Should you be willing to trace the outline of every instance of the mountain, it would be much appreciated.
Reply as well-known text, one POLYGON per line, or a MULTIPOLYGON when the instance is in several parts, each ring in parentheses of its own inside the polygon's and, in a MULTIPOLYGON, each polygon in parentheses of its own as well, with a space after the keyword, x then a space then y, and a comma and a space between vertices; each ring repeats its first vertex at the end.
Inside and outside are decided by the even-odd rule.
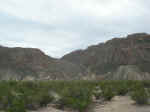
POLYGON ((115 38, 104 43, 101 43, 97 45, 90 46, 84 50, 78 50, 65 55, 60 59, 56 59, 48 56, 38 49, 32 48, 21 48, 17 47, 15 48, 11 48, 0 46, 0 80, 11 80, 9 79, 16 80, 67 80, 90 79, 102 79, 125 80, 141 80, 150 79, 150 35, 145 33, 135 33, 137 34, 132 34, 125 37, 119 38, 115 38))
POLYGON ((45 80, 64 79, 79 79, 85 75, 86 74, 84 68, 81 67, 66 61, 62 60, 55 59, 46 55, 41 51, 39 49, 27 48, 18 48, 20 47, 15 48, 11 48, 0 46, 0 79, 3 80, 11 80, 9 79, 18 80, 45 80))
POLYGON ((137 34, 132 34, 125 37, 119 38, 115 38, 104 43, 101 43, 97 45, 91 46, 90 46, 85 50, 78 50, 63 56, 61 60, 64 60, 75 64, 84 66, 87 70, 94 74, 101 79, 128 79, 141 80, 150 78, 150 35, 145 33, 135 33, 137 34))

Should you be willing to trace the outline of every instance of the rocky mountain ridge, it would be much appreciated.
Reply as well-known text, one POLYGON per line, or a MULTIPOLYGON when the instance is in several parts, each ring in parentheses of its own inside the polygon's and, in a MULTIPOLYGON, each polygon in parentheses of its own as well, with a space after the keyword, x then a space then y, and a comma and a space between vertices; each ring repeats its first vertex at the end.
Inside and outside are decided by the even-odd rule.
POLYGON ((44 54, 41 50, 37 49, 29 48, 22 48, 16 47, 18 48, 14 48, 2 47, 1 45, 0 50, 0 79, 3 80, 11 80, 9 79, 16 80, 46 80, 69 79, 77 79, 84 75, 85 74, 83 68, 75 65, 75 64, 61 60, 55 59, 44 54))
POLYGON ((15 48, 11 48, 0 46, 0 80, 11 80, 9 79, 17 80, 67 80, 90 79, 100 79, 129 80, 141 80, 150 79, 150 35, 145 33, 135 33, 137 34, 132 34, 125 37, 119 38, 115 38, 104 43, 101 43, 97 45, 91 46, 84 50, 78 50, 65 55, 60 59, 56 59, 48 56, 44 54, 41 50, 37 49, 29 48, 21 48, 17 47, 15 48))
MULTIPOLYGON (((146 74, 150 74, 150 35, 145 33, 135 33, 137 34, 133 34, 126 36, 128 37, 120 38, 115 38, 106 42, 107 43, 100 43, 100 44, 88 47, 86 50, 81 50, 75 51, 66 55, 62 58, 62 60, 66 60, 70 62, 75 63, 79 65, 82 65, 90 71, 95 74, 96 74, 96 77, 105 77, 109 72, 110 78, 115 73, 120 70, 120 66, 125 67, 126 71, 127 69, 126 68, 131 67, 132 70, 133 68, 130 65, 136 66, 142 74, 141 75, 141 76, 146 73, 146 74)), ((135 77, 131 77, 128 79, 135 79, 136 75, 135 77)), ((123 80, 124 79, 122 75, 120 73, 120 78, 121 76, 123 80)), ((113 77, 116 79, 119 79, 115 77, 113 77)), ((134 69, 133 71, 136 70, 138 69, 134 69)), ((137 72, 139 71, 134 71, 137 72)))

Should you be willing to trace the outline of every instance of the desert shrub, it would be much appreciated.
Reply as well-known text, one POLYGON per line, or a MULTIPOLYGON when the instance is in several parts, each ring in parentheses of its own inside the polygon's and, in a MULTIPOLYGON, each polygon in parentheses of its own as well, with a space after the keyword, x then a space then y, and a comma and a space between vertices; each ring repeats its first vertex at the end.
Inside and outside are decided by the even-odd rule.
POLYGON ((90 103, 92 102, 91 97, 91 92, 89 88, 83 87, 78 85, 74 86, 76 85, 69 87, 70 88, 65 88, 62 92, 62 99, 60 100, 61 106, 64 106, 72 108, 76 110, 80 110, 78 111, 83 112, 90 103))
POLYGON ((143 83, 144 87, 149 88, 150 88, 150 80, 146 80, 141 82, 143 83))
POLYGON ((96 99, 97 100, 101 99, 102 97, 102 91, 100 87, 101 86, 97 86, 93 89, 93 93, 92 93, 96 99))
POLYGON ((40 82, 36 83, 38 82, 32 83, 34 82, 23 82, 21 85, 20 83, 17 90, 23 94, 24 96, 24 98, 23 98, 25 102, 26 108, 29 109, 30 109, 34 110, 47 105, 48 104, 52 102, 53 98, 50 94, 49 91, 50 87, 49 89, 47 83, 43 84, 40 82))
POLYGON ((110 101, 115 95, 111 87, 107 87, 103 90, 102 95, 106 101, 107 100, 110 101))
POLYGON ((38 92, 34 94, 36 95, 32 95, 28 100, 29 100, 32 105, 33 103, 33 108, 35 103, 35 107, 36 105, 38 109, 38 107, 42 107, 47 106, 47 104, 51 103, 53 99, 53 97, 47 92, 41 91, 43 92, 38 92))
POLYGON ((136 101, 137 104, 147 104, 148 102, 148 97, 149 97, 147 92, 142 83, 141 82, 137 82, 137 84, 136 82, 133 88, 133 90, 131 94, 131 98, 135 101, 136 101))
POLYGON ((131 98, 137 102, 139 104, 143 104, 147 103, 148 96, 150 93, 149 89, 150 85, 150 81, 85 81, 79 80, 77 81, 1 81, 0 84, 0 109, 3 110, 7 110, 7 112, 24 112, 26 108, 27 109, 32 110, 40 108, 45 106, 50 103, 56 103, 58 104, 59 108, 63 108, 65 107, 74 109, 79 111, 82 112, 87 108, 92 101, 92 97, 93 95, 99 99, 111 100, 114 96, 115 95, 124 95, 129 92, 131 92, 131 98), (58 101, 56 102, 54 100, 54 96, 50 93, 56 93, 59 97, 58 101), (148 89, 143 89, 146 88, 148 89))
POLYGON ((8 96, 4 96, 2 99, 5 106, 3 109, 7 112, 26 112, 26 110, 23 98, 21 93, 16 93, 15 91, 11 91, 6 95, 8 96))
POLYGON ((131 87, 126 83, 128 82, 123 82, 125 81, 117 83, 116 83, 114 88, 116 93, 116 95, 121 95, 122 96, 126 95, 129 91, 129 87, 131 87))
POLYGON ((102 90, 102 98, 103 96, 104 100, 106 100, 110 101, 115 95, 115 93, 113 89, 113 84, 112 86, 111 82, 106 83, 108 82, 104 82, 100 84, 100 86, 102 90))
POLYGON ((11 102, 6 110, 6 112, 26 112, 26 110, 25 105, 23 100, 21 99, 14 98, 11 102))

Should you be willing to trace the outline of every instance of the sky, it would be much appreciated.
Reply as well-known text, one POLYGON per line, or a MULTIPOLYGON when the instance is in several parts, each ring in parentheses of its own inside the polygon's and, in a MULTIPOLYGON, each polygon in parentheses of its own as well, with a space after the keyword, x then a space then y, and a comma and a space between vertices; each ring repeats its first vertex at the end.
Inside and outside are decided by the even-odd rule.
POLYGON ((150 33, 150 0, 0 0, 0 45, 12 47, 25 47, 38 48, 45 52, 48 55, 54 57, 59 58, 68 53, 75 50, 80 49, 84 49, 88 47, 86 46, 97 44, 108 40, 114 37, 123 37, 127 35, 127 34, 145 32, 150 33))

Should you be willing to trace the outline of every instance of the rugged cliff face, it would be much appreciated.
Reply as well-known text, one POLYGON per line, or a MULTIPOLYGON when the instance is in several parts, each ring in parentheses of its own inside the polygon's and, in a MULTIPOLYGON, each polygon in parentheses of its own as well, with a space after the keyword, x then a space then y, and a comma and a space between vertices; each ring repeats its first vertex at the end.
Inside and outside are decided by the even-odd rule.
POLYGON ((98 76, 102 75, 106 75, 107 73, 111 73, 116 72, 119 67, 122 66, 134 65, 135 66, 142 72, 146 73, 150 73, 150 35, 149 35, 145 33, 140 33, 136 34, 129 35, 125 38, 115 38, 106 42, 107 43, 102 43, 98 45, 88 47, 86 50, 81 50, 75 51, 69 54, 65 55, 62 59, 62 60, 66 60, 70 62, 82 65, 98 76))
POLYGON ((85 70, 81 67, 66 61, 62 60, 55 59, 48 56, 38 49, 26 48, 9 48, 0 46, 0 79, 5 80, 13 79, 18 80, 42 80, 65 79, 77 79, 82 77, 80 76, 84 76, 85 72, 84 72, 85 70))
POLYGON ((0 46, 0 79, 3 80, 15 79, 16 80, 48 80, 65 79, 69 80, 80 79, 119 79, 117 80, 125 79, 142 80, 146 79, 150 79, 150 34, 141 33, 129 35, 125 38, 115 38, 104 43, 100 43, 100 44, 88 47, 86 50, 78 50, 66 55, 60 59, 55 59, 46 55, 38 49, 28 48, 12 48, 4 47, 0 46))

